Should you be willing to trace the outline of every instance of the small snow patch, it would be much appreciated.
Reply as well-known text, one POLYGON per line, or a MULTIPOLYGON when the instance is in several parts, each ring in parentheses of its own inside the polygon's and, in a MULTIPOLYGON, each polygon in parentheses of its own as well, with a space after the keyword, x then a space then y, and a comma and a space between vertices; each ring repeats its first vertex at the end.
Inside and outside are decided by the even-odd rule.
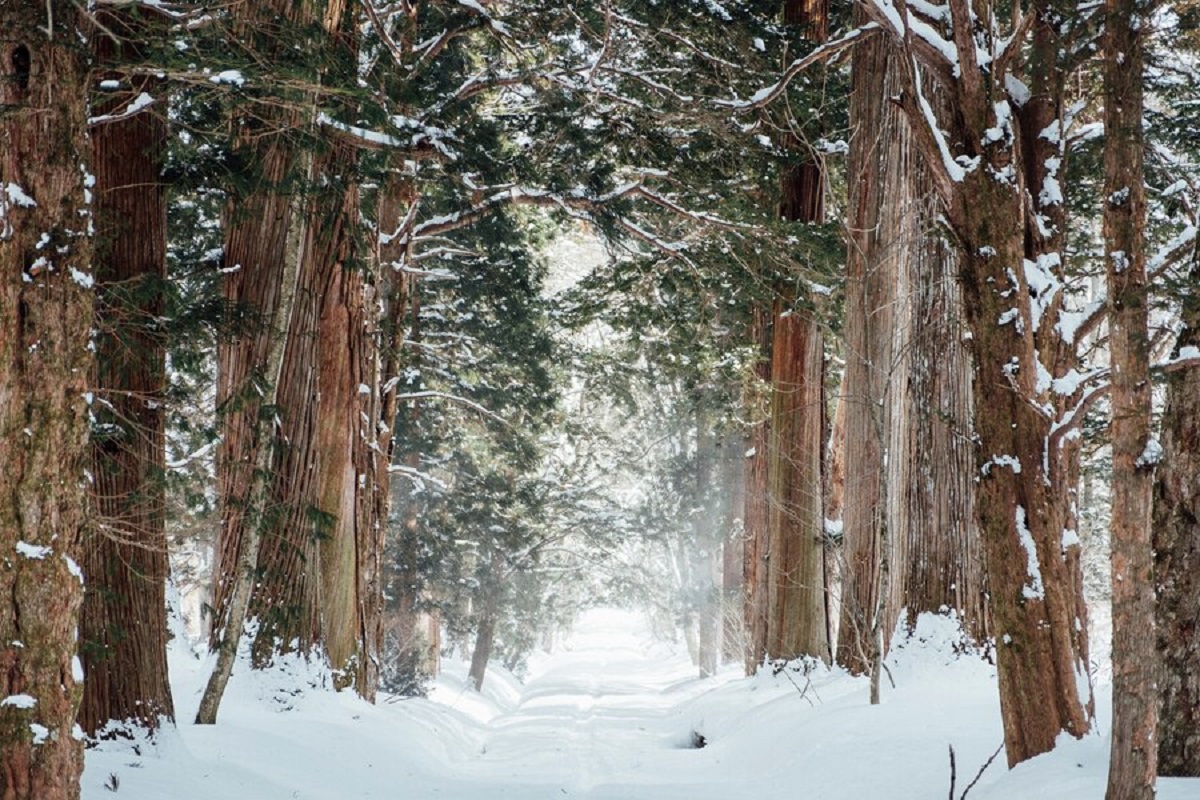
POLYGON ((4 190, 9 202, 17 206, 28 208, 36 207, 37 203, 17 184, 9 182, 5 186, 4 190))
POLYGON ((69 271, 72 279, 79 285, 85 289, 91 289, 95 283, 94 278, 91 274, 85 273, 73 267, 69 267, 69 271))
POLYGON ((16 548, 18 554, 30 559, 43 559, 52 553, 51 548, 27 543, 23 541, 18 541, 16 548))
POLYGON ((230 85, 239 87, 245 84, 246 80, 240 71, 236 70, 225 70, 214 75, 210 79, 211 82, 219 85, 230 85))
POLYGON ((77 578, 81 585, 84 583, 84 575, 81 568, 79 566, 70 556, 63 554, 64 561, 70 574, 77 578))
POLYGON ((33 709, 37 704, 37 699, 27 694, 15 694, 7 697, 0 701, 0 707, 11 707, 21 709, 33 709))
POLYGON ((1141 454, 1136 461, 1135 466, 1138 468, 1151 468, 1161 462, 1164 452, 1162 445, 1155 437, 1151 436, 1147 441, 1141 454))
POLYGON ((1019 541, 1026 554, 1029 583, 1022 588, 1022 596, 1027 599, 1044 599, 1044 586, 1040 572, 1040 566, 1033 537, 1027 525, 1026 509, 1022 506, 1018 506, 1015 513, 1015 522, 1019 541))

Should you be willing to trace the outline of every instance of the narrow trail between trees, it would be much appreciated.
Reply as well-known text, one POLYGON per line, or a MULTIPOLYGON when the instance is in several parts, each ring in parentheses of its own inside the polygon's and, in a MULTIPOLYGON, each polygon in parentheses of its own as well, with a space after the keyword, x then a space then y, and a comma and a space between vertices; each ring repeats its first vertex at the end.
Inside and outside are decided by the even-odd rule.
MULTIPOLYGON (((487 679, 501 687, 485 685, 483 694, 503 709, 482 726, 479 756, 462 765, 462 773, 489 780, 498 796, 521 796, 538 786, 555 789, 560 797, 623 798, 709 797, 704 791, 719 760, 694 745, 704 721, 693 717, 690 701, 741 675, 735 665, 716 678, 701 681, 682 647, 654 643, 638 614, 607 610, 589 613, 556 653, 533 658, 524 686, 509 683, 505 676, 492 674, 487 679)), ((442 687, 433 698, 454 708, 477 699, 463 694, 456 698, 442 687)))

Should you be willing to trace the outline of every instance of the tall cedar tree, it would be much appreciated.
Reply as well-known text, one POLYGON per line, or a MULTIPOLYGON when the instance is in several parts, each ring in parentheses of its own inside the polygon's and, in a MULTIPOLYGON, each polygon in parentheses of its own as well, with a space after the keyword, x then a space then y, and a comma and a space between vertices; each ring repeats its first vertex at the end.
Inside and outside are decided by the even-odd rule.
POLYGON ((961 301, 954 280, 954 251, 936 229, 936 206, 931 200, 932 186, 906 114, 888 98, 899 95, 898 53, 884 37, 871 37, 855 46, 852 67, 846 304, 845 308, 846 366, 839 397, 839 416, 844 416, 843 558, 838 662, 855 672, 876 671, 903 607, 912 621, 919 613, 953 609, 973 639, 985 637, 984 569, 973 511, 973 455, 970 445, 971 410, 970 360, 961 336, 961 301))
MULTIPOLYGON (((822 472, 824 429, 824 350, 822 332, 813 314, 795 309, 799 297, 794 276, 789 284, 782 284, 771 314, 770 401, 765 450, 766 530, 751 534, 764 537, 752 550, 752 557, 766 562, 765 586, 761 578, 753 582, 756 591, 765 593, 765 655, 776 660, 808 656, 830 660, 823 536, 822 472)), ((778 213, 784 219, 804 224, 824 222, 825 169, 807 143, 792 140, 786 146, 797 150, 798 162, 783 174, 778 213)), ((782 19, 811 42, 823 42, 828 32, 828 6, 820 0, 786 0, 782 19)), ((748 597, 748 605, 755 608, 763 601, 748 597)), ((746 496, 761 497, 761 486, 746 496)), ((756 652, 751 661, 761 660, 756 652)))
MULTIPOLYGON (((1196 666, 1200 661, 1200 575, 1200 443, 1200 367, 1191 367, 1168 375, 1162 434, 1163 457, 1159 466, 1154 492, 1153 525, 1154 575, 1157 586, 1156 620, 1158 648, 1162 662, 1162 673, 1158 679, 1160 703, 1158 768, 1161 775, 1200 778, 1200 689, 1196 666)), ((1190 288, 1184 291, 1181 317, 1184 324, 1177 343, 1177 356, 1185 352, 1200 355, 1200 267, 1193 267, 1190 288)))
POLYGON ((0 5, 0 276, 0 478, 0 548, 6 554, 0 574, 0 692, 10 700, 0 707, 0 795, 15 800, 71 800, 78 798, 83 746, 75 725, 83 675, 75 651, 83 588, 80 572, 74 561, 84 523, 88 455, 86 398, 92 365, 88 344, 93 318, 90 176, 85 138, 84 67, 76 30, 86 22, 68 8, 48 16, 45 4, 32 1, 0 5))
POLYGON ((148 105, 141 100, 161 89, 153 76, 123 74, 121 66, 141 57, 139 44, 157 22, 133 11, 100 14, 107 33, 95 32, 93 47, 102 70, 94 79, 119 83, 119 90, 102 92, 93 103, 91 134, 94 152, 96 233, 95 267, 98 290, 95 393, 101 402, 94 405, 92 506, 80 557, 87 580, 82 614, 80 651, 86 676, 79 723, 90 737, 99 734, 110 721, 134 724, 152 730, 174 716, 166 665, 167 625, 165 591, 168 570, 165 519, 165 353, 162 327, 166 240, 166 191, 160 176, 168 132, 161 97, 148 105))
POLYGON ((1153 560, 1150 525, 1154 467, 1159 455, 1152 431, 1148 299, 1145 238, 1146 216, 1143 116, 1145 20, 1135 0, 1107 0, 1103 68, 1105 145, 1103 229, 1107 267, 1111 362, 1112 513, 1111 520, 1113 647, 1113 730, 1106 800, 1150 800, 1155 794, 1158 750, 1156 740, 1158 707, 1153 560))
MULTIPOLYGON (((304 651, 320 648, 337 674, 338 687, 353 687, 366 698, 375 696, 378 637, 377 571, 380 528, 375 522, 375 486, 357 478, 368 473, 370 427, 377 384, 375 346, 368 335, 375 327, 357 247, 359 212, 358 148, 352 137, 332 137, 313 153, 306 195, 300 206, 298 277, 286 325, 277 395, 279 427, 268 492, 269 507, 258 564, 259 580, 250 613, 261 623, 254 647, 256 664, 268 664, 278 650, 297 644, 304 651)), ((326 32, 315 49, 326 54, 320 78, 331 87, 353 85, 356 67, 356 17, 325 15, 326 32)), ((354 104, 324 102, 329 111, 353 119, 354 104)))
POLYGON ((1054 380, 1080 365, 1076 342, 1082 332, 1057 325, 1064 309, 1062 283, 1065 210, 1058 177, 1065 151, 1062 108, 1063 74, 1072 67, 1054 6, 1039 0, 1015 19, 1019 36, 1005 46, 999 40, 978 49, 974 18, 998 19, 998 8, 954 0, 928 31, 946 46, 929 46, 929 39, 909 34, 910 21, 889 17, 887 0, 865 0, 862 6, 903 55, 898 64, 903 89, 900 100, 913 125, 948 224, 959 247, 959 276, 974 365, 973 388, 976 405, 988 411, 975 417, 979 478, 975 510, 987 561, 990 610, 996 638, 1001 707, 1008 761, 1010 766, 1053 748, 1061 731, 1080 737, 1090 729, 1093 703, 1087 664, 1086 609, 1083 599, 1074 496, 1079 471, 1078 445, 1072 433, 1083 387, 1068 393, 1054 391, 1054 380), (927 74, 947 96, 947 118, 935 121, 921 83, 927 74), (1002 53, 993 64, 980 63, 980 52, 1002 53))
MULTIPOLYGON (((299 245, 293 236, 296 195, 310 173, 311 154, 301 147, 298 134, 312 118, 311 100, 299 91, 287 97, 262 96, 247 100, 232 119, 231 176, 225 219, 223 298, 232 306, 253 309, 258 323, 237 338, 220 342, 217 357, 217 407, 222 431, 217 476, 221 520, 214 558, 210 647, 219 655, 197 715, 197 722, 214 723, 245 621, 249 615, 263 527, 272 510, 267 508, 268 474, 272 465, 275 409, 282 355, 278 332, 291 318, 299 245)), ((316 0, 293 2, 237 3, 230 12, 230 34, 261 64, 304 70, 310 53, 319 11, 316 0)))

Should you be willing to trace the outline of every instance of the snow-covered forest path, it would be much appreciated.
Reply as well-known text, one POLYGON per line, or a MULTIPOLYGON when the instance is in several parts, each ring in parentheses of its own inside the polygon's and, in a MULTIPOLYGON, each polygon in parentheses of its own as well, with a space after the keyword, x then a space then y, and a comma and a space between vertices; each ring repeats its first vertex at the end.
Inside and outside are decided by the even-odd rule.
MULTIPOLYGON (((945 796, 949 785, 948 745, 958 755, 958 797, 1002 739, 993 669, 980 659, 953 656, 953 626, 943 620, 923 622, 915 639, 899 645, 889 661, 898 688, 885 687, 883 705, 868 706, 866 682, 831 670, 743 679, 736 664, 714 679, 699 680, 682 644, 655 642, 640 614, 602 609, 588 613, 554 653, 534 656, 524 681, 490 668, 481 694, 466 686, 466 664, 450 663, 427 699, 385 700, 371 707, 350 695, 312 689, 302 666, 268 673, 237 672, 217 727, 190 725, 206 666, 178 650, 171 666, 180 725, 156 746, 112 744, 88 752, 84 800, 425 800, 554 800, 737 800, 755 797, 903 800, 945 796), (694 734, 705 737, 706 747, 694 748, 694 734)), ((1006 772, 1002 755, 984 774, 969 800, 1083 800, 1103 796, 1108 756, 1107 735, 1094 734, 1079 742, 1067 739, 1052 753, 1006 772)), ((1196 800, 1200 781, 1162 780, 1159 800, 1196 800)), ((1107 725, 1107 686, 1100 686, 1098 718, 1107 725)))
MULTIPOLYGON (((505 709, 487 721, 478 757, 462 765, 465 773, 491 779, 497 796, 555 796, 550 793, 529 793, 535 786, 555 790, 558 796, 605 798, 661 798, 706 796, 703 787, 711 782, 710 769, 714 760, 696 748, 694 734, 701 734, 703 720, 693 719, 688 710, 692 700, 739 674, 735 667, 716 680, 697 681, 695 668, 681 649, 654 643, 639 615, 613 611, 596 611, 584 617, 578 630, 556 653, 534 658, 524 686, 512 685, 501 675, 492 675, 483 695, 505 709)), ((470 705, 477 698, 466 690, 455 698, 444 686, 433 696, 453 708, 470 705)))

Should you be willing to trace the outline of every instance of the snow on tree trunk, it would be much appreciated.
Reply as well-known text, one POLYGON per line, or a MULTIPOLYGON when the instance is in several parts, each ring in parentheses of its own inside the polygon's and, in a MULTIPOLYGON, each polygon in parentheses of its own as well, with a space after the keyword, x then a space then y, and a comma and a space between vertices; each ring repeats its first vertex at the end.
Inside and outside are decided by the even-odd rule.
POLYGON ((1079 382, 1064 380, 1079 363, 1075 330, 1059 325, 1064 305, 1062 243, 1066 217, 1059 171, 1065 151, 1062 75, 1057 66, 1063 51, 1052 7, 1040 2, 1028 10, 1020 31, 1028 46, 1000 44, 1000 32, 984 33, 990 42, 981 49, 972 31, 974 14, 992 15, 991 6, 951 0, 948 11, 928 30, 947 47, 926 49, 910 34, 916 18, 888 19, 886 3, 872 1, 861 5, 901 52, 896 68, 904 90, 897 98, 910 120, 948 227, 959 245, 958 275, 973 360, 972 390, 976 407, 975 430, 978 476, 975 510, 986 561, 992 628, 997 640, 998 677, 1007 756, 1010 766, 1053 748, 1061 731, 1081 737, 1091 725, 1092 693, 1087 668, 1086 618, 1074 515, 1079 449, 1072 436, 1083 401, 1079 382), (946 93, 946 119, 936 119, 923 87, 925 75, 935 79, 946 93), (983 65, 980 54, 1003 49, 1005 57, 983 65), (1019 71, 1009 62, 1021 58, 1019 71))
MULTIPOLYGON (((132 723, 151 730, 174 716, 166 663, 167 624, 165 594, 168 567, 164 509, 165 433, 165 350, 159 321, 163 313, 166 243, 166 194, 159 176, 167 138, 163 97, 144 105, 159 82, 149 76, 129 76, 114 71, 103 75, 129 87, 103 96, 91 109, 96 122, 91 129, 96 179, 95 198, 98 243, 95 264, 99 292, 96 391, 101 402, 92 409, 99 424, 92 445, 94 480, 91 495, 91 521, 84 535, 80 564, 88 578, 82 611, 80 652, 86 676, 79 720, 86 733, 96 735, 110 721, 132 723)), ((103 24, 127 37, 144 36, 146 26, 127 14, 103 14, 103 24)), ((96 33, 95 46, 100 61, 119 69, 119 59, 137 54, 120 50, 109 36, 96 33)))
POLYGON ((984 581, 981 547, 973 517, 973 454, 970 441, 970 359, 961 337, 961 302, 953 281, 955 257, 935 227, 937 209, 930 203, 931 186, 905 114, 887 98, 901 92, 894 48, 884 39, 870 39, 856 46, 851 99, 851 148, 850 233, 846 310, 847 366, 841 394, 846 408, 845 570, 838 647, 838 662, 857 672, 866 672, 881 655, 873 643, 882 638, 885 651, 902 607, 911 615, 954 609, 973 638, 982 638, 985 630, 984 581))
POLYGON ((92 192, 85 144, 85 73, 77 37, 78 14, 64 6, 50 19, 43 3, 0 5, 0 193, 0 424, 0 597, 0 696, 6 698, 0 709, 0 794, 7 800, 75 800, 83 764, 82 737, 75 725, 83 675, 75 652, 84 578, 74 561, 84 523, 88 457, 87 388, 92 369, 89 337, 93 322, 91 221, 88 206, 92 192))

